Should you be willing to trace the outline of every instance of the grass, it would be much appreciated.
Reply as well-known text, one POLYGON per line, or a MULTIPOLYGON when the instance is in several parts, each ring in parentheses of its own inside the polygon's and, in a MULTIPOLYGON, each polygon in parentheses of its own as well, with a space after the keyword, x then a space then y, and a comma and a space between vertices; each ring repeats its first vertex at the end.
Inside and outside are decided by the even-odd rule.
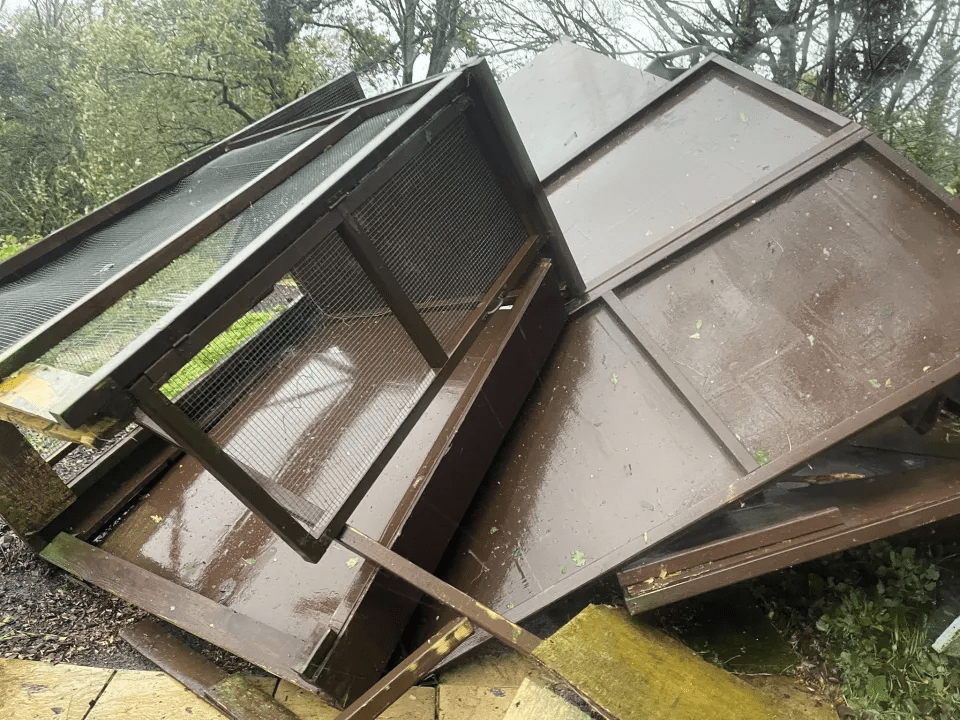
POLYGON ((160 390, 171 399, 180 393, 196 379, 205 373, 224 357, 230 353, 273 317, 274 313, 265 312, 252 312, 242 317, 212 341, 164 385, 160 390))

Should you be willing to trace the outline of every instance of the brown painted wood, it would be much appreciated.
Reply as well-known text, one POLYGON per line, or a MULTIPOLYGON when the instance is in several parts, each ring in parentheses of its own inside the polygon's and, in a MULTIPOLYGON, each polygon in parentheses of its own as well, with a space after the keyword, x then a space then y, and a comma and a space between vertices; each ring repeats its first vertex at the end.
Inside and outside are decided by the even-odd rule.
POLYGON ((164 435, 193 456, 239 500, 306 560, 316 563, 330 542, 311 536, 286 508, 281 505, 250 473, 227 454, 206 434, 144 378, 135 385, 132 391, 141 410, 164 435))
POLYGON ((800 182, 871 136, 869 131, 851 123, 825 139, 809 150, 723 203, 664 237, 658 242, 613 268, 595 280, 584 296, 571 302, 571 314, 579 314, 598 301, 604 293, 617 289, 653 267, 667 260, 684 249, 704 239, 712 233, 734 222, 747 213, 755 212, 759 204, 785 189, 800 182))
POLYGON ((472 625, 463 617, 449 623, 386 675, 382 679, 336 717, 336 720, 371 720, 377 717, 407 692, 418 682, 432 672, 435 667, 473 633, 472 625))
POLYGON ((62 533, 40 553, 44 559, 80 578, 119 596, 156 616, 235 654, 249 659, 271 673, 294 681, 298 680, 297 667, 307 650, 302 641, 261 623, 71 536, 62 533))
POLYGON ((541 642, 540 638, 509 621, 499 614, 415 565, 349 525, 337 538, 338 542, 362 557, 402 579, 419 590, 450 607, 510 647, 525 654, 530 654, 541 642))
POLYGON ((758 464, 743 445, 670 358, 657 344, 636 318, 613 292, 603 294, 603 300, 618 321, 643 352, 669 381, 691 409, 732 458, 748 473, 758 468, 758 464))
POLYGON ((14 425, 0 420, 0 514, 21 538, 29 539, 74 501, 75 496, 14 425))
POLYGON ((514 196, 526 211, 520 214, 528 216, 551 250, 566 296, 577 296, 585 290, 584 281, 567 244, 535 170, 511 117, 489 66, 482 59, 469 65, 473 81, 468 90, 477 101, 471 111, 472 119, 485 145, 488 160, 502 177, 501 182, 512 188, 507 196, 514 196))
MULTIPOLYGON (((834 500, 845 518, 842 524, 693 567, 660 581, 637 583, 623 587, 628 609, 635 614, 842 550, 848 549, 960 514, 960 464, 951 463, 874 479, 868 484, 844 494, 856 496, 844 502, 842 496, 834 500)), ((829 485, 824 491, 834 491, 829 485)))
POLYGON ((674 554, 646 564, 640 564, 618 573, 618 580, 624 587, 644 582, 653 578, 663 577, 704 564, 714 562, 737 554, 797 538, 810 533, 843 525, 843 515, 837 507, 823 510, 794 518, 757 530, 721 540, 674 554))
POLYGON ((286 225, 277 224, 250 244, 241 255, 220 269, 200 288, 168 315, 163 324, 157 323, 150 334, 143 335, 87 379, 86 385, 51 409, 51 414, 73 426, 99 411, 101 407, 136 379, 185 336, 204 337, 196 352, 237 318, 234 309, 217 317, 216 330, 212 335, 206 330, 213 327, 211 307, 219 309, 227 302, 241 303, 255 295, 254 285, 271 286, 340 222, 328 212, 334 196, 361 183, 372 170, 393 153, 406 137, 451 101, 467 85, 469 74, 461 72, 446 77, 431 88, 389 127, 389 137, 378 143, 370 143, 346 162, 288 212, 286 225), (270 273, 263 272, 268 265, 272 268, 270 273))
POLYGON ((359 224, 354 217, 340 208, 342 223, 338 229, 338 233, 358 263, 430 366, 434 368, 442 367, 448 359, 445 351, 378 251, 369 235, 359 224))

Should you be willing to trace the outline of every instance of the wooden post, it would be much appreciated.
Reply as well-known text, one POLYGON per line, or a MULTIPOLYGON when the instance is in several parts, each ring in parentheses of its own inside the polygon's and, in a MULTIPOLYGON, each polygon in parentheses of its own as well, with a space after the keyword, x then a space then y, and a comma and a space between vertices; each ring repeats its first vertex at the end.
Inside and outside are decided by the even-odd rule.
POLYGON ((74 501, 76 497, 14 425, 0 420, 0 514, 20 537, 27 541, 74 501))

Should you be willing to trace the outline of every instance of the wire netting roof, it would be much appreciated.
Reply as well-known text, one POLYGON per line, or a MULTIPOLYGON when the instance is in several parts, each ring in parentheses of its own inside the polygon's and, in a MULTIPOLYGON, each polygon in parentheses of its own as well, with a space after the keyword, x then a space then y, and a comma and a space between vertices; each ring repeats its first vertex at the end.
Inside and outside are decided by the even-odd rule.
MULTIPOLYGON (((39 361, 49 366, 83 375, 92 374, 197 288, 372 139, 403 111, 402 107, 369 119, 266 195, 143 283, 127 293, 116 303, 99 316, 87 323, 46 353, 39 361)), ((234 156, 248 160, 242 167, 265 169, 270 165, 258 160, 283 139, 283 147, 294 147, 312 137, 318 130, 312 129, 288 134, 227 153, 224 160, 234 156)), ((227 193, 221 178, 208 172, 204 174, 204 197, 211 198, 210 205, 227 193)), ((94 267, 101 259, 88 259, 81 254, 83 245, 75 251, 85 267, 94 267)), ((158 211, 171 215, 175 211, 162 210, 165 200, 159 198, 149 204, 158 206, 158 211)), ((51 280, 55 273, 67 273, 66 269, 50 267, 51 280)), ((47 286, 42 292, 35 288, 38 296, 49 297, 50 291, 47 286)), ((154 216, 141 217, 141 223, 154 222, 154 216)), ((166 234, 158 228, 154 237, 162 237, 166 234)), ((228 168, 239 168, 235 162, 228 168)))

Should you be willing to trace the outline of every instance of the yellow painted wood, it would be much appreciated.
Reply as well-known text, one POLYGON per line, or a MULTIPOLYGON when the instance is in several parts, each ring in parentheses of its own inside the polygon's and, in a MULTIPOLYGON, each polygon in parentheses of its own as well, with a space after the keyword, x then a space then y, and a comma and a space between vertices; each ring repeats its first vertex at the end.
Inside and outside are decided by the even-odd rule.
POLYGON ((533 659, 498 643, 488 643, 440 669, 437 673, 440 684, 463 685, 478 687, 519 687, 526 677, 539 678, 546 675, 541 665, 533 659))
POLYGON ((436 716, 436 688, 424 687, 413 687, 385 711, 380 716, 380 720, 433 720, 436 716))
POLYGON ((38 718, 64 720, 82 720, 90 708, 90 703, 95 700, 110 678, 114 671, 66 664, 54 665, 47 663, 18 660, 0 660, 0 718, 7 720, 34 720, 38 718))
POLYGON ((657 631, 631 620, 625 611, 605 606, 590 606, 536 649, 534 655, 595 705, 624 720, 775 720, 792 717, 776 697, 764 694, 732 675, 706 662, 686 647, 657 631))
POLYGON ((517 692, 518 687, 474 687, 462 685, 442 685, 438 686, 437 716, 438 720, 501 720, 509 708, 517 692))
MULTIPOLYGON (((317 696, 286 681, 281 681, 275 696, 278 701, 297 715, 303 720, 332 720, 341 712, 327 704, 317 696)), ((434 720, 436 715, 436 692, 434 688, 422 687, 413 687, 383 713, 380 716, 380 720, 434 720)))
POLYGON ((548 718, 552 720, 589 720, 589 716, 560 697, 549 689, 530 680, 526 679, 517 691, 503 720, 543 720, 548 718))
POLYGON ((224 716, 210 705, 165 673, 145 671, 118 671, 107 685, 105 690, 88 715, 86 720, 223 720, 224 716))
POLYGON ((0 380, 0 420, 17 423, 52 437, 93 447, 100 443, 118 423, 113 419, 104 419, 79 428, 71 428, 58 423, 50 413, 50 409, 69 394, 70 389, 87 381, 85 377, 39 364, 30 364, 8 377, 0 380))

